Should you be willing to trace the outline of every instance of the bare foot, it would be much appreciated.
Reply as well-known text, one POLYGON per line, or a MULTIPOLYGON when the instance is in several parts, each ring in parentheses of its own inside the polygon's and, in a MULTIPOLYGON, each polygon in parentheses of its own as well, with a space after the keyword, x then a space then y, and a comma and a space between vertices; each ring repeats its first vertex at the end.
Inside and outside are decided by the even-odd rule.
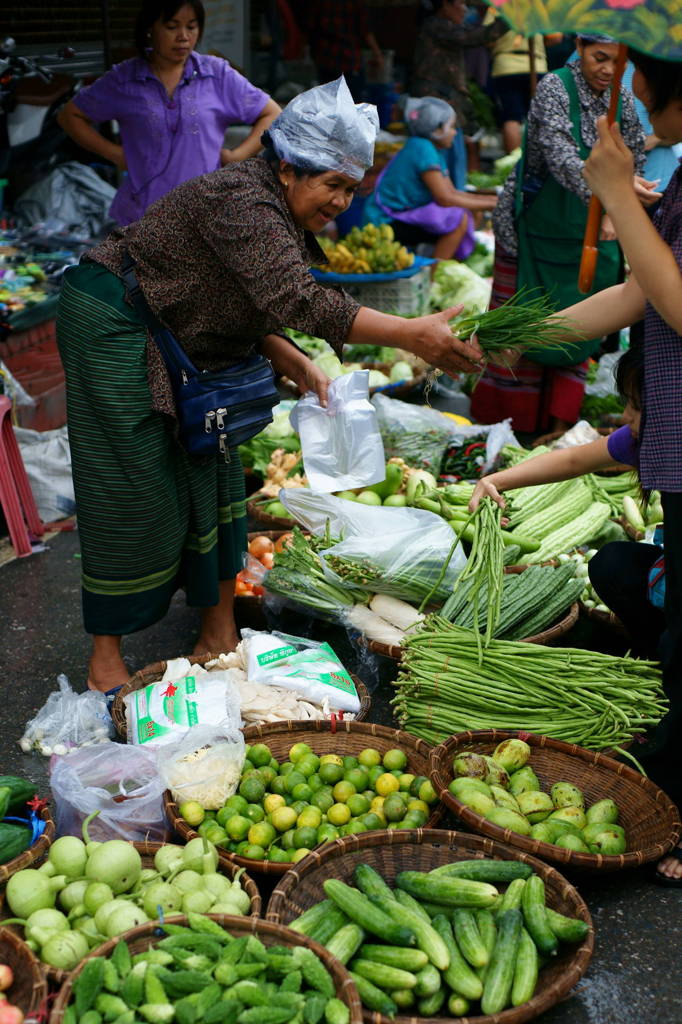
MULTIPOLYGON (((672 879, 678 879, 682 880, 682 859, 675 854, 671 854, 659 861, 656 869, 658 873, 672 879)), ((676 853, 682 853, 679 847, 676 853)))
POLYGON ((217 655, 221 653, 229 653, 235 650, 239 642, 239 638, 236 631, 228 630, 220 633, 211 634, 203 632, 199 636, 192 653, 196 655, 210 654, 217 655))
POLYGON ((106 692, 129 681, 131 677, 125 664, 121 659, 120 664, 109 663, 105 664, 90 658, 87 685, 89 689, 102 692, 106 692))

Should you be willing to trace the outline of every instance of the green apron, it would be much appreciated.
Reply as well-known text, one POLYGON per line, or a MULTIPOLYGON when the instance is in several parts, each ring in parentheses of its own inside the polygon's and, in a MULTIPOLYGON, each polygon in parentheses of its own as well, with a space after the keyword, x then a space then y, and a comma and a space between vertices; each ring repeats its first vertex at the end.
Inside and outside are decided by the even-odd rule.
MULTIPOLYGON (((523 287, 540 288, 551 297, 556 309, 563 309, 587 297, 578 290, 578 278, 588 209, 577 196, 562 186, 549 174, 531 199, 525 191, 527 138, 524 134, 522 154, 517 173, 515 213, 518 238, 517 292, 523 287)), ((590 295, 616 284, 621 280, 622 261, 618 241, 599 241, 596 274, 590 295)), ((551 366, 567 366, 579 364, 597 351, 601 338, 572 345, 570 353, 538 347, 527 351, 523 354, 535 363, 551 366)), ((581 159, 586 160, 590 153, 581 138, 579 97, 572 72, 567 66, 554 72, 561 80, 568 93, 573 136, 581 159)), ((620 100, 616 117, 620 119, 621 107, 620 100)))

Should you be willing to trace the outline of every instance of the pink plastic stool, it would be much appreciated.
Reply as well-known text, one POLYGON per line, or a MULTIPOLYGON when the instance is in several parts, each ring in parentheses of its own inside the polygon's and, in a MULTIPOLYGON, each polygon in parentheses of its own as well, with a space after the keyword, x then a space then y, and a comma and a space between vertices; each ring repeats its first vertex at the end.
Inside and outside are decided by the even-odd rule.
POLYGON ((30 555, 32 550, 29 532, 36 537, 41 537, 46 529, 40 519, 11 422, 12 403, 6 396, 0 395, 0 503, 8 527, 11 543, 19 557, 30 555))

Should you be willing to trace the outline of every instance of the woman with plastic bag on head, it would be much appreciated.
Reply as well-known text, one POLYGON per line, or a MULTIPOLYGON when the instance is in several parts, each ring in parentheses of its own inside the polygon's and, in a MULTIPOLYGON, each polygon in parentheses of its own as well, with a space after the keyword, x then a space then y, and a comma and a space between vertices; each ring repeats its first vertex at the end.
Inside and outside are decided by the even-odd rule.
POLYGON ((404 115, 410 136, 405 145, 392 159, 378 177, 374 192, 365 203, 363 219, 365 223, 390 223, 398 241, 411 246, 425 241, 434 244, 435 259, 466 259, 474 249, 474 226, 471 213, 493 209, 497 201, 497 196, 474 196, 455 188, 449 175, 447 155, 457 131, 455 114, 449 103, 436 97, 408 98, 404 105, 404 115))
POLYGON ((139 312, 140 299, 163 329, 156 337, 171 336, 200 372, 236 367, 258 352, 304 391, 314 390, 325 404, 329 380, 284 334, 286 326, 326 338, 340 356, 345 342, 394 346, 414 353, 448 373, 473 370, 483 356, 477 345, 455 340, 447 323, 461 307, 413 320, 362 307, 341 290, 317 284, 308 268, 326 259, 313 236, 349 206, 357 186, 372 161, 378 122, 375 107, 355 104, 343 78, 296 96, 264 136, 265 154, 186 182, 159 200, 140 221, 117 231, 65 274, 58 317, 58 341, 67 379, 69 432, 82 550, 84 624, 94 641, 89 670, 89 687, 109 691, 127 681, 128 671, 121 657, 121 638, 163 618, 174 592, 183 585, 189 605, 202 609, 196 653, 229 651, 238 641, 233 614, 234 581, 246 546, 245 490, 237 447, 202 457, 191 456, 178 440, 177 410, 184 408, 182 391, 170 387, 167 367, 139 312))

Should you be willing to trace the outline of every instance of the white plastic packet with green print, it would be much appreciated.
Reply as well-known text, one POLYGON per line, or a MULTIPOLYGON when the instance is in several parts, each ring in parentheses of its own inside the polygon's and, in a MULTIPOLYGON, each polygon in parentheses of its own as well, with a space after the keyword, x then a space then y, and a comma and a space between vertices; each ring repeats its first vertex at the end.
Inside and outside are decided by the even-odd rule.
POLYGON ((229 677, 229 672, 194 672, 188 659, 176 659, 169 663, 162 679, 132 692, 125 697, 128 743, 154 748, 175 742, 194 728, 204 726, 216 727, 229 734, 237 732, 242 725, 239 691, 229 677))
POLYGON ((355 713, 360 710, 360 701, 353 680, 329 644, 278 632, 270 633, 245 629, 241 631, 243 639, 247 641, 247 676, 250 681, 282 687, 302 693, 311 701, 320 705, 355 713))

